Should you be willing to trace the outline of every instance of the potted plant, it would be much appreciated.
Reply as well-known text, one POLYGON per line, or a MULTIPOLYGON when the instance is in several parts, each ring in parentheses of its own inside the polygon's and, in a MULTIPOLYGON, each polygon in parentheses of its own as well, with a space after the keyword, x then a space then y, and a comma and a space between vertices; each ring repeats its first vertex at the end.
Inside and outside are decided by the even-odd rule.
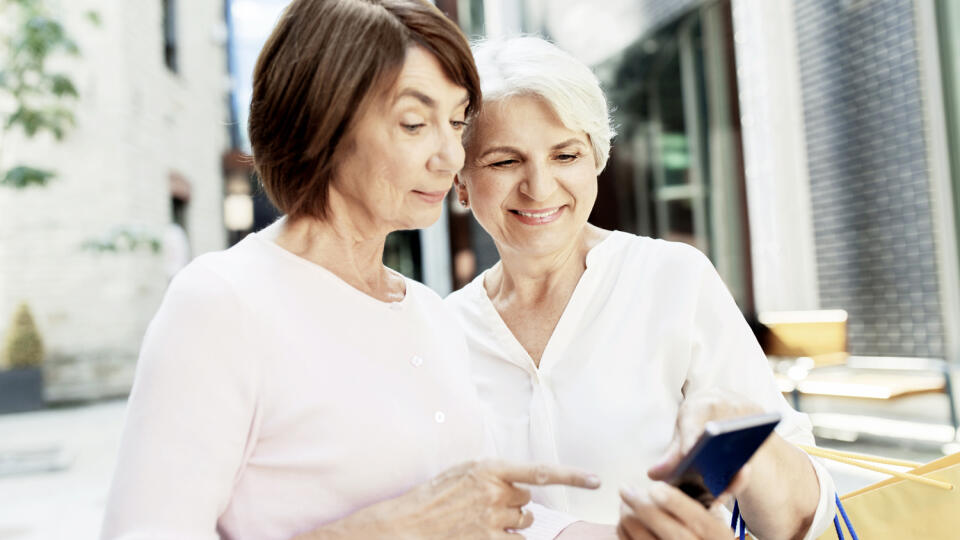
POLYGON ((24 303, 19 306, 15 312, 0 354, 0 413, 18 412, 44 408, 42 364, 44 356, 43 342, 28 306, 24 303))

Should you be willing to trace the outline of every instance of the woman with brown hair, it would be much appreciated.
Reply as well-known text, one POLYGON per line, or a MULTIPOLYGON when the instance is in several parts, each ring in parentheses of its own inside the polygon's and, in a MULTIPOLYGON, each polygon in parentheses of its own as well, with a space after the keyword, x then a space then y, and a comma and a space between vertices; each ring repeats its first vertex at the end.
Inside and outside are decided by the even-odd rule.
MULTIPOLYGON (((463 34, 435 8, 422 0, 296 0, 287 8, 261 53, 255 72, 249 130, 257 168, 267 193, 286 217, 225 251, 200 256, 175 277, 144 339, 102 537, 136 539, 510 538, 531 525, 528 490, 513 483, 597 486, 597 478, 558 466, 536 466, 473 460, 490 454, 480 406, 470 377, 463 335, 434 292, 382 266, 385 237, 392 231, 425 227, 438 219, 444 198, 464 161, 461 132, 480 102, 478 75, 463 34)), ((554 538, 571 520, 539 508, 537 536, 554 538)))

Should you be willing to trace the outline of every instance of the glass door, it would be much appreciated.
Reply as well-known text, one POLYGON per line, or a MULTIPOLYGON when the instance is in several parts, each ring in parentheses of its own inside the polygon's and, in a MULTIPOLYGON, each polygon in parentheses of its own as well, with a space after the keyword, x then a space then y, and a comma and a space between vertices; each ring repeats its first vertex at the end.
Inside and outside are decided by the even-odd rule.
POLYGON ((734 68, 729 0, 706 3, 667 27, 634 43, 619 57, 597 69, 607 85, 620 129, 611 169, 615 186, 625 185, 624 176, 629 176, 632 182, 630 193, 635 205, 635 232, 693 245, 710 257, 743 311, 753 309, 745 193, 735 72, 734 68))

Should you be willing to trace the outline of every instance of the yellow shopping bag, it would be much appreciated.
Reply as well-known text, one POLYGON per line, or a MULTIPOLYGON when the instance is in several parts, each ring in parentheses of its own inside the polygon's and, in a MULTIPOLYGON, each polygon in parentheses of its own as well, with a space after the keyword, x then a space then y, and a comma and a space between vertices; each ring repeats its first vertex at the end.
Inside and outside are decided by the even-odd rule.
MULTIPOLYGON (((839 497, 856 537, 843 527, 846 538, 860 538, 864 540, 943 540, 960 539, 960 453, 952 454, 923 465, 819 448, 803 447, 809 454, 892 475, 892 477, 839 497), (880 463, 913 467, 910 471, 903 473, 871 464, 880 463)), ((817 540, 835 540, 840 535, 832 527, 817 540)), ((838 518, 834 523, 842 525, 844 520, 838 518)))
MULTIPOLYGON (((887 474, 891 477, 838 498, 837 515, 834 520, 834 525, 817 540, 953 540, 960 539, 960 452, 923 464, 813 447, 799 446, 812 455, 887 474), (895 465, 910 468, 908 472, 896 471, 876 464, 895 465)), ((744 524, 735 505, 732 527, 744 538, 744 524)))

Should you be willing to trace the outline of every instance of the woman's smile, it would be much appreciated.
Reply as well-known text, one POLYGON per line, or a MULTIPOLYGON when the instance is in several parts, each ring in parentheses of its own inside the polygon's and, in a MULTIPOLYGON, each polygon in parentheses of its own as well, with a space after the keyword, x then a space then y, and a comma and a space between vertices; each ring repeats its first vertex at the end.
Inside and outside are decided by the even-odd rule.
POLYGON ((530 209, 526 210, 512 209, 509 212, 518 220, 522 223, 528 225, 543 225, 551 223, 560 218, 564 211, 565 206, 542 209, 530 209))

